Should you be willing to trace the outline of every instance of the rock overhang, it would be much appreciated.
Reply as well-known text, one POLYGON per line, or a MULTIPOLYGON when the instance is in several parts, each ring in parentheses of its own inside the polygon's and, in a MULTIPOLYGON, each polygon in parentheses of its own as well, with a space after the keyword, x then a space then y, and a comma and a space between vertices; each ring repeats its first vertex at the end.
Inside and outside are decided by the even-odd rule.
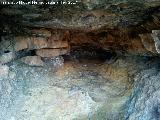
MULTIPOLYGON (((25 41, 21 40, 22 43, 26 43, 21 46, 26 46, 25 49, 29 47, 30 48, 40 49, 45 48, 50 44, 53 38, 61 39, 60 36, 69 39, 67 44, 64 40, 63 42, 69 49, 73 46, 80 46, 85 44, 89 44, 93 46, 99 47, 105 50, 110 50, 115 52, 131 54, 136 55, 148 55, 154 56, 159 54, 159 39, 158 35, 152 32, 160 29, 160 0, 134 0, 136 1, 128 0, 111 0, 113 1, 107 0, 83 0, 76 2, 76 4, 61 4, 61 3, 53 5, 46 4, 40 5, 1 5, 0 14, 1 20, 1 31, 2 37, 7 34, 13 35, 13 38, 17 37, 24 38, 23 36, 28 37, 25 39, 36 39, 31 41, 33 42, 33 45, 28 45, 27 40, 25 41), (34 33, 35 29, 40 32, 41 33, 34 33), (68 31, 68 34, 62 34, 68 31), (58 30, 61 33, 57 33, 58 30)), ((56 42, 56 49, 58 45, 62 42, 56 42)), ((39 0, 43 2, 47 2, 48 1, 39 0)), ((15 44, 19 44, 16 41, 15 44)))

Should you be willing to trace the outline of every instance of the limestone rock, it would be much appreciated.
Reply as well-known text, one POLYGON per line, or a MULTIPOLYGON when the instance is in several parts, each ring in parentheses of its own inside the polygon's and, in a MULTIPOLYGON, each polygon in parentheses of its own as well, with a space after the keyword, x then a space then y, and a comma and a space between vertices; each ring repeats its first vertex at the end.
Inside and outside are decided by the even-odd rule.
MULTIPOLYGON (((0 39, 0 64, 4 64, 10 62, 10 67, 4 65, 0 65, 0 119, 5 120, 27 120, 31 119, 40 120, 72 120, 76 119, 91 120, 160 120, 160 71, 160 62, 154 62, 155 66, 149 63, 155 59, 160 53, 160 32, 156 29, 160 29, 160 0, 77 0, 80 1, 73 5, 34 5, 0 5, 0 36, 18 36, 14 40, 10 39, 7 41, 0 39), (125 61, 116 59, 114 62, 106 65, 99 61, 97 63, 86 60, 76 61, 71 64, 66 65, 67 59, 64 67, 56 72, 48 67, 57 68, 63 65, 64 61, 61 55, 68 54, 71 45, 71 50, 75 50, 83 45, 82 54, 77 53, 77 56, 83 55, 87 56, 91 55, 96 56, 101 53, 103 54, 101 49, 111 51, 111 53, 122 53, 124 60, 127 53, 133 56, 129 59, 136 57, 136 61, 125 61), (33 66, 41 66, 46 65, 46 67, 28 67, 17 61, 11 62, 16 56, 23 56, 22 61, 27 64, 33 66), (88 49, 88 47, 93 47, 96 52, 90 52, 84 51, 84 48, 88 49), (39 56, 30 56, 33 50, 39 56), (137 59, 137 56, 143 57, 143 59, 137 59), (24 31, 32 29, 30 33, 24 31), (149 55, 153 57, 145 57, 149 55), (15 48, 12 51, 11 47, 15 48)), ((38 1, 43 1, 47 2, 49 0, 35 0, 38 1)), ((7 1, 19 1, 17 0, 4 0, 7 1)), ((73 59, 78 57, 73 56, 73 59)), ((26 2, 28 0, 21 0, 26 2)))
POLYGON ((18 51, 26 49, 30 50, 34 49, 38 49, 47 47, 47 42, 45 38, 39 37, 28 37, 18 36, 20 37, 15 37, 15 51, 18 51))
POLYGON ((58 57, 48 58, 44 57, 46 58, 42 58, 43 62, 44 62, 46 67, 50 68, 54 71, 55 71, 60 68, 64 65, 64 60, 62 56, 56 56, 58 57))
POLYGON ((133 91, 131 96, 126 105, 126 118, 124 119, 131 120, 136 120, 134 119, 141 120, 159 120, 160 118, 159 106, 160 100, 160 83, 159 85, 160 74, 155 68, 151 68, 151 69, 141 71, 141 72, 137 74, 135 78, 134 78, 136 82, 135 83, 133 87, 133 91))
POLYGON ((8 52, 10 53, 5 53, 0 56, 0 64, 4 64, 10 62, 16 58, 14 57, 16 57, 14 52, 8 52))
MULTIPOLYGON (((153 120, 151 119, 146 119, 151 117, 156 118, 159 113, 159 107, 158 103, 159 91, 157 91, 159 88, 159 75, 158 71, 143 71, 135 78, 138 83, 134 86, 135 90, 133 96, 129 96, 132 89, 126 89, 133 83, 125 83, 129 80, 125 78, 129 78, 130 79, 134 77, 129 76, 127 72, 128 67, 132 72, 133 69, 130 63, 136 66, 135 67, 136 71, 140 71, 139 67, 144 67, 144 63, 140 66, 139 62, 132 63, 133 62, 126 60, 117 60, 115 64, 111 67, 105 64, 95 64, 88 62, 87 67, 85 62, 80 63, 72 61, 66 62, 62 68, 55 73, 56 72, 46 70, 44 67, 27 67, 21 64, 21 62, 16 61, 10 66, 11 70, 17 75, 8 75, 11 76, 8 81, 8 79, 0 80, 0 91, 1 95, 0 108, 0 118, 4 120, 17 119, 21 118, 24 119, 36 119, 43 120, 47 119, 64 120, 81 119, 88 120, 86 119, 97 120, 125 120, 124 115, 124 108, 125 104, 130 105, 125 108, 128 110, 126 114, 126 120, 129 118, 132 120, 136 120, 137 117, 143 120, 153 120), (131 100, 132 102, 127 102, 127 100, 131 100), (106 77, 109 75, 110 79, 106 77), (101 73, 104 71, 102 75, 101 73)), ((60 59, 52 62, 58 62, 60 59)), ((143 62, 143 59, 138 60, 143 62)), ((132 60, 134 58, 129 58, 132 60)))
POLYGON ((55 57, 61 55, 67 54, 68 53, 68 49, 67 49, 61 48, 63 49, 42 49, 36 50, 36 54, 39 56, 44 57, 55 57))
POLYGON ((50 37, 51 35, 51 31, 44 29, 35 29, 28 31, 31 32, 32 35, 40 36, 45 37, 50 37))
POLYGON ((159 30, 152 30, 152 33, 140 34, 141 39, 144 46, 147 50, 153 53, 157 53, 156 54, 158 53, 159 55, 160 51, 160 34, 159 30))
MULTIPOLYGON (((159 14, 157 11, 159 10, 160 1, 158 0, 148 0, 142 1, 135 0, 137 1, 126 0, 122 1, 118 0, 111 1, 99 0, 80 0, 73 6, 68 6, 63 8, 63 5, 61 4, 56 8, 51 5, 50 4, 47 8, 40 4, 40 7, 36 5, 22 6, 15 6, 17 5, 9 6, 2 6, 0 15, 7 15, 5 16, 9 18, 9 17, 16 16, 17 21, 13 21, 16 23, 18 20, 22 26, 29 27, 49 28, 66 29, 72 29, 89 30, 89 31, 101 29, 101 28, 112 29, 116 27, 120 26, 124 27, 132 25, 138 25, 145 21, 148 18, 152 17, 153 19, 154 24, 151 25, 154 25, 157 29, 159 26, 159 17, 155 15, 152 15, 152 13, 159 14), (146 10, 147 12, 149 14, 146 14, 146 10), (45 9, 40 9, 43 8, 45 9)), ((10 20, 6 22, 10 23, 10 20)), ((8 0, 6 1, 10 1, 12 0, 8 0)), ((15 1, 17 0, 13 0, 11 1, 15 1)), ((24 1, 26 0, 21 0, 24 1)))
POLYGON ((134 55, 141 55, 145 56, 152 55, 152 53, 145 48, 141 41, 141 39, 133 39, 132 38, 131 43, 127 49, 128 53, 134 55))
POLYGON ((160 30, 152 30, 152 33, 158 36, 160 36, 160 30))
POLYGON ((28 41, 30 40, 29 37, 25 37, 19 36, 20 37, 15 37, 15 46, 14 47, 15 51, 19 51, 25 49, 29 48, 28 47, 28 41))
MULTIPOLYGON (((150 33, 146 34, 135 35, 134 38, 130 36, 127 32, 130 32, 128 31, 124 31, 116 30, 118 31, 104 32, 98 32, 98 30, 96 34, 96 32, 88 33, 78 33, 72 34, 72 37, 70 41, 71 46, 73 46, 74 47, 70 49, 72 49, 77 46, 83 46, 88 45, 98 47, 104 48, 102 49, 106 50, 112 50, 117 52, 118 54, 133 55, 151 56, 158 55, 158 53, 155 46, 155 42, 154 38, 157 38, 155 37, 153 38, 150 33)), ((134 34, 133 32, 132 34, 134 34)))
POLYGON ((45 48, 47 47, 47 39, 46 38, 38 37, 31 37, 29 42, 28 45, 28 49, 32 49, 30 50, 34 49, 38 49, 45 48))
POLYGON ((14 41, 12 37, 10 36, 1 36, 0 45, 0 53, 4 53, 8 51, 14 51, 14 46, 13 48, 14 44, 14 41))
POLYGON ((4 79, 8 78, 9 71, 9 67, 6 65, 0 65, 0 79, 4 79))
MULTIPOLYGON (((15 47, 14 45, 15 51, 25 50, 23 49, 31 50, 35 49, 50 48, 65 48, 69 47, 68 41, 64 40, 66 41, 62 41, 61 38, 59 38, 56 40, 52 39, 53 37, 52 38, 48 40, 47 38, 41 37, 33 37, 35 36, 28 37, 30 36, 26 37, 20 36, 19 37, 15 37, 15 47)), ((63 35, 62 37, 64 37, 63 35)))
POLYGON ((31 66, 43 66, 44 64, 42 60, 41 61, 41 57, 37 56, 29 56, 21 58, 21 61, 25 63, 26 64, 30 65, 31 66))
MULTIPOLYGON (((53 31, 56 33, 53 33, 52 32, 52 36, 50 35, 51 36, 47 39, 48 38, 38 37, 31 37, 31 41, 30 39, 31 42, 29 44, 29 48, 34 49, 49 48, 64 48, 69 46, 68 44, 68 40, 67 38, 69 35, 62 31, 57 31, 59 32, 53 31)), ((51 33, 48 33, 50 34, 51 34, 51 33)))
POLYGON ((151 36, 152 36, 155 43, 156 50, 160 55, 160 30, 153 30, 151 36))
POLYGON ((49 40, 50 41, 68 41, 68 40, 70 36, 70 35, 69 31, 65 30, 52 30, 52 35, 49 40))
POLYGON ((68 41, 48 41, 47 49, 48 48, 68 48, 69 46, 68 41))
POLYGON ((155 46, 155 43, 151 35, 152 34, 140 34, 140 38, 141 36, 142 43, 146 49, 147 50, 154 53, 157 53, 155 46))
POLYGON ((122 82, 122 83, 125 82, 123 83, 127 82, 129 77, 128 76, 128 72, 126 68, 117 68, 112 66, 108 66, 107 71, 106 69, 105 73, 102 74, 108 79, 111 80, 119 81, 118 80, 122 82))

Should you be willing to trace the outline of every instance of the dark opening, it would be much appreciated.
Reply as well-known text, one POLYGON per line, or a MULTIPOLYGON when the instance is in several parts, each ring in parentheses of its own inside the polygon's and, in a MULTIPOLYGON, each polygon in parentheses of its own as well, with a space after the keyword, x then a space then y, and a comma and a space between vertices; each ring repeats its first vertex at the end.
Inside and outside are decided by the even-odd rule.
POLYGON ((101 48, 99 48, 96 46, 85 46, 81 45, 83 46, 75 46, 71 48, 70 54, 71 55, 67 56, 66 55, 62 57, 64 57, 64 60, 68 60, 72 59, 70 58, 75 59, 81 62, 81 61, 86 60, 92 60, 97 61, 95 60, 102 62, 106 62, 104 61, 109 60, 116 56, 117 56, 115 52, 111 51, 108 51, 101 48))
POLYGON ((5 53, 9 53, 11 51, 7 50, 5 51, 3 52, 5 53))

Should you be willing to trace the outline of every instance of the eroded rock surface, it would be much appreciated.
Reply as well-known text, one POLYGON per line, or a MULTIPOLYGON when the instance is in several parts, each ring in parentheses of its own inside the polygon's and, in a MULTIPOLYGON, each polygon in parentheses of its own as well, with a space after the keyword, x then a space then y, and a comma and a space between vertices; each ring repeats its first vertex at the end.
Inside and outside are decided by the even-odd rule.
MULTIPOLYGON (((62 65, 60 58, 52 59, 46 58, 43 60, 45 64, 48 64, 48 67, 30 67, 18 60, 9 65, 9 69, 7 69, 7 75, 4 80, 1 77, 1 90, 0 108, 3 112, 0 113, 1 119, 4 120, 12 119, 21 120, 39 119, 40 120, 51 119, 59 120, 90 119, 103 120, 110 119, 114 120, 121 119, 125 119, 125 115, 129 119, 138 119, 136 116, 140 115, 144 120, 150 120, 145 117, 143 112, 149 110, 146 114, 151 117, 148 113, 150 113, 151 111, 144 104, 144 108, 141 102, 143 101, 147 102, 146 99, 149 98, 148 107, 152 106, 154 114, 158 115, 156 105, 157 107, 158 101, 158 97, 159 91, 158 82, 158 70, 155 75, 155 72, 157 68, 149 70, 148 68, 151 67, 157 66, 156 63, 152 61, 152 62, 156 64, 149 64, 151 60, 145 58, 139 57, 139 59, 130 57, 132 58, 118 58, 115 62, 111 64, 103 63, 101 61, 93 60, 88 60, 82 59, 79 61, 71 60, 73 61, 68 60, 62 65), (135 78, 135 83, 133 95, 139 96, 135 98, 130 95, 132 91, 132 87, 135 78), (140 70, 142 72, 135 76, 140 70), (155 84, 155 91, 152 89, 155 84), (61 66, 57 70, 56 66, 61 66), (144 109, 145 110, 140 109, 141 105, 144 109), (144 84, 143 87, 138 87, 142 85, 140 84, 144 84), (138 104, 133 107, 132 104, 138 104), (151 73, 153 76, 148 77, 151 73), (147 68, 148 70, 142 71, 147 68), (136 62, 140 60, 142 62, 136 62), (145 81, 146 77, 148 81, 145 81), (151 101, 155 99, 155 102, 151 101), (151 103, 157 103, 157 104, 153 104, 151 103), (126 107, 126 105, 130 105, 126 107)), ((154 119, 153 114, 151 113, 154 119)))
MULTIPOLYGON (((99 69, 107 67, 104 65, 100 65, 96 62, 93 67, 92 61, 88 64, 84 62, 80 63, 75 61, 66 62, 63 67, 54 71, 53 68, 51 69, 39 67, 30 67, 20 62, 16 61, 10 67, 9 74, 6 79, 1 79, 1 84, 2 92, 1 97, 0 108, 3 112, 0 113, 1 119, 6 120, 10 119, 23 120, 37 119, 41 120, 50 119, 61 120, 82 119, 106 119, 111 118, 113 119, 120 118, 119 115, 123 113, 121 109, 128 97, 127 90, 129 89, 127 80, 121 83, 122 79, 117 80, 112 77, 107 78, 98 73, 99 69), (113 116, 109 114, 115 114, 113 116), (116 110, 119 109, 119 112, 116 110)), ((119 73, 116 77, 122 77, 119 73)), ((122 70, 119 71, 123 74, 122 70)))
MULTIPOLYGON (((77 4, 71 5, 61 5, 61 3, 54 5, 32 5, 34 6, 26 5, 21 5, 23 6, 16 5, 12 6, 9 8, 2 7, 1 10, 1 15, 14 15, 18 16, 17 20, 25 26, 37 27, 56 28, 62 28, 67 29, 65 28, 84 29, 93 30, 105 27, 106 28, 113 28, 119 25, 122 26, 137 25, 147 19, 153 11, 153 9, 159 6, 159 0, 153 0, 142 1, 135 0, 137 1, 127 0, 122 1, 118 0, 111 1, 89 0, 78 0, 77 4), (19 21, 22 20, 23 18, 23 21, 19 21)), ((157 16, 155 15, 154 20, 157 16)), ((48 1, 43 1, 46 2, 48 1)))
POLYGON ((21 58, 21 61, 31 66, 43 66, 44 64, 42 60, 41 61, 41 57, 37 56, 29 56, 21 58))
MULTIPOLYGON (((55 5, 46 4, 47 0, 37 0, 46 3, 42 5, 0 5, 0 95, 0 120, 160 120, 160 89, 159 74, 160 38, 160 1, 158 0, 84 0, 77 1, 75 4, 67 4, 63 5, 59 2, 55 5)), ((14 2, 18 0, 11 0, 14 2)), ((11 2, 9 0, 4 1, 11 2)))
POLYGON ((153 68, 151 69, 145 70, 140 72, 135 78, 136 83, 135 84, 133 88, 134 88, 134 90, 131 97, 130 98, 129 103, 125 106, 129 107, 127 109, 126 119, 133 120, 159 120, 160 118, 159 108, 160 100, 160 87, 159 80, 160 74, 158 70, 153 68))
MULTIPOLYGON (((71 5, 61 5, 63 4, 49 5, 45 4, 41 5, 17 5, 9 6, 9 8, 5 5, 0 5, 2 6, 0 15, 1 19, 1 26, 0 30, 2 33, 2 38, 3 47, 2 45, 3 50, 9 49, 11 51, 15 50, 16 51, 27 49, 30 50, 49 48, 57 49, 64 48, 69 50, 76 46, 80 46, 88 44, 97 47, 107 50, 110 50, 124 55, 125 54, 149 56, 155 56, 159 55, 159 32, 160 24, 160 10, 159 8, 160 4, 159 0, 137 1, 128 0, 120 1, 119 0, 109 1, 90 0, 88 1, 78 1, 77 4, 71 5), (9 33, 10 37, 11 38, 7 38, 9 33)), ((68 53, 67 51, 62 54, 68 53)))

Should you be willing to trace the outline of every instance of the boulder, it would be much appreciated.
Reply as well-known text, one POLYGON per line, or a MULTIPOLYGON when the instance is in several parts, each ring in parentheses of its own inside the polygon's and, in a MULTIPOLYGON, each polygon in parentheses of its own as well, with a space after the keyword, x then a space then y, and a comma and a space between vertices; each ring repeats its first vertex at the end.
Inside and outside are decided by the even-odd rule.
POLYGON ((15 37, 15 46, 14 47, 15 51, 19 51, 25 49, 29 48, 28 47, 28 41, 31 39, 29 37, 17 36, 19 37, 15 37))
POLYGON ((152 30, 152 32, 151 36, 152 36, 155 43, 155 47, 157 52, 160 53, 160 30, 152 30))
POLYGON ((44 64, 42 60, 41 61, 41 57, 37 56, 29 56, 21 58, 21 61, 25 63, 26 64, 30 65, 31 66, 43 66, 44 64))
POLYGON ((9 71, 9 67, 6 65, 0 65, 0 79, 4 79, 8 78, 9 71))
POLYGON ((153 53, 159 54, 160 52, 160 31, 158 30, 152 30, 152 33, 148 33, 142 34, 139 35, 141 39, 142 43, 146 49, 147 50, 153 53))
POLYGON ((41 37, 33 37, 29 40, 31 41, 29 44, 29 49, 34 49, 49 48, 62 48, 70 46, 68 45, 68 41, 63 41, 59 40, 55 41, 53 40, 49 40, 45 38, 41 37))
POLYGON ((42 49, 36 50, 36 54, 39 56, 44 57, 54 57, 66 54, 68 53, 68 49, 63 49, 65 48, 61 49, 42 49))
POLYGON ((48 44, 47 46, 48 42, 47 44, 47 39, 46 39, 42 37, 31 37, 29 42, 28 45, 28 49, 36 49, 47 48, 48 44))
POLYGON ((16 56, 14 52, 10 52, 8 53, 4 53, 4 54, 0 56, 0 64, 4 64, 10 62, 14 59, 15 59, 16 56))
POLYGON ((158 36, 160 36, 160 30, 152 30, 152 33, 158 36))
POLYGON ((48 44, 48 46, 46 47, 51 48, 65 48, 69 47, 68 41, 49 41, 48 44))
POLYGON ((15 37, 15 45, 14 47, 15 51, 18 51, 26 49, 31 50, 35 49, 50 48, 64 48, 69 46, 68 43, 68 41, 57 40, 49 39, 49 40, 43 37, 28 37, 18 36, 20 37, 15 37))
POLYGON ((135 39, 131 39, 130 42, 131 40, 130 46, 129 44, 127 49, 126 47, 127 52, 132 55, 145 55, 143 56, 153 55, 151 52, 146 49, 142 43, 141 39, 137 38, 135 39))
POLYGON ((151 34, 145 33, 147 34, 141 34, 139 35, 141 39, 142 43, 146 50, 147 50, 153 53, 157 53, 155 46, 155 43, 153 37, 152 38, 151 34))
POLYGON ((14 42, 12 37, 10 36, 1 36, 0 40, 1 38, 0 43, 0 53, 5 53, 7 51, 14 51, 13 46, 14 46, 14 42))
POLYGON ((26 49, 32 50, 33 49, 38 49, 47 47, 47 40, 45 38, 39 37, 28 37, 18 36, 20 37, 15 37, 15 51, 18 51, 26 49))

